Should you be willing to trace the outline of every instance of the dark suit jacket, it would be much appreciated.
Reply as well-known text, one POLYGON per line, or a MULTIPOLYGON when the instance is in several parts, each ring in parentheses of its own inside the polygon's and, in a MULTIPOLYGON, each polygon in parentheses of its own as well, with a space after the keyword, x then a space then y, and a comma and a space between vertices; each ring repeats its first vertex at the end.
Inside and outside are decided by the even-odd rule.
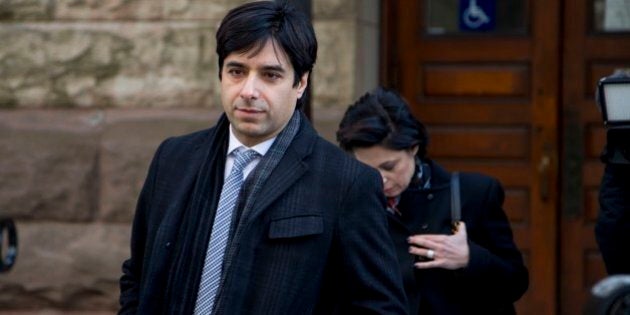
POLYGON ((402 213, 402 217, 394 214, 388 214, 390 229, 396 247, 408 300, 410 314, 446 314, 450 315, 465 314, 514 314, 514 309, 512 304, 522 296, 528 287, 528 273, 521 256, 513 241, 510 225, 502 208, 504 193, 498 181, 492 178, 478 174, 468 173, 460 173, 461 219, 466 224, 470 250, 469 266, 459 270, 434 269, 418 270, 413 267, 416 258, 408 253, 407 237, 416 234, 451 234, 450 191, 450 173, 433 162, 429 161, 431 173, 431 188, 425 190, 409 187, 401 196, 398 208, 402 213))
MULTIPOLYGON (((225 257, 231 261, 230 267, 224 272, 225 282, 216 304, 217 314, 314 314, 330 313, 334 309, 343 314, 405 314, 405 299, 395 254, 387 228, 385 204, 380 177, 377 172, 358 162, 316 134, 306 119, 302 119, 301 127, 284 156, 261 190, 258 202, 242 226, 243 230, 232 242, 237 247, 225 257)), ((175 219, 184 211, 201 162, 205 157, 208 141, 217 131, 216 127, 196 133, 170 139, 161 144, 155 156, 139 200, 133 227, 131 258, 124 263, 121 281, 121 313, 156 314, 175 307, 163 303, 170 300, 168 294, 175 294, 183 288, 168 288, 170 265, 174 259, 171 251, 184 231, 179 230, 175 219)), ((205 254, 206 247, 197 249, 205 254)))

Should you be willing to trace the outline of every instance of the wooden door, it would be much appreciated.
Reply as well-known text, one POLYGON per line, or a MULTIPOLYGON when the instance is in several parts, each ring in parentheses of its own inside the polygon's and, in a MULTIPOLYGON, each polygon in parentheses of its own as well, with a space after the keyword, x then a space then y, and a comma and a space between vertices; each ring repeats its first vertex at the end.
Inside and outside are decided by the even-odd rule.
MULTIPOLYGON (((430 137, 429 156, 452 170, 481 172, 499 178, 506 191, 505 209, 511 221, 516 242, 522 251, 530 273, 530 284, 528 292, 517 304, 518 314, 555 314, 557 310, 557 248, 558 178, 559 46, 560 13, 558 1, 538 0, 522 1, 522 30, 513 32, 450 32, 437 29, 427 21, 429 3, 439 5, 450 2, 446 0, 392 0, 383 2, 384 43, 382 76, 386 85, 395 87, 410 103, 416 116, 428 126, 430 137)), ((506 1, 495 1, 498 6, 506 1)), ((457 6, 458 0, 449 1, 457 6)))
POLYGON ((605 135, 600 114, 595 104, 594 93, 597 81, 602 77, 609 75, 617 68, 630 68, 630 30, 626 15, 625 28, 606 31, 604 24, 614 28, 614 23, 603 21, 606 14, 616 14, 623 11, 602 0, 573 0, 564 2, 563 66, 562 77, 563 159, 562 174, 561 257, 560 291, 561 295, 561 314, 581 314, 584 303, 589 297, 589 290, 591 286, 606 275, 604 266, 598 251, 594 236, 594 226, 598 210, 598 188, 603 171, 603 165, 598 158, 605 143, 605 135))

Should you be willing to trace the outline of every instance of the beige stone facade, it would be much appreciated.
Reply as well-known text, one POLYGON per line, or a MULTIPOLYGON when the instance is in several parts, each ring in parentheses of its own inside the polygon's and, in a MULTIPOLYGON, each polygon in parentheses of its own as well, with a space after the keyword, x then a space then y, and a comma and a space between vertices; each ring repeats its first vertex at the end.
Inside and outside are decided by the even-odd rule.
MULTIPOLYGON (((0 275, 0 314, 110 314, 116 311, 121 262, 128 256, 130 226, 136 200, 154 150, 163 139, 211 126, 221 113, 217 91, 218 83, 214 36, 218 23, 229 8, 247 1, 239 0, 0 0, 0 216, 13 217, 17 223, 20 245, 17 264, 11 271, 0 275)), ((313 0, 313 19, 319 42, 319 56, 313 76, 313 114, 315 126, 327 138, 333 141, 335 128, 345 107, 358 95, 376 84, 378 32, 377 1, 361 0, 313 0)))

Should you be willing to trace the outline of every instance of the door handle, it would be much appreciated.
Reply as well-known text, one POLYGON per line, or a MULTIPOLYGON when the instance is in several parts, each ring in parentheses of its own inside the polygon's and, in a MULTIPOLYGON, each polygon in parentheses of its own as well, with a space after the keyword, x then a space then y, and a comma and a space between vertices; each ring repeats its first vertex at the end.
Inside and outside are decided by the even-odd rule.
POLYGON ((17 237, 17 233, 14 221, 9 218, 0 218, 0 273, 5 272, 11 269, 15 262, 17 255, 17 244, 18 242, 17 237), (6 255, 3 255, 3 248, 7 249, 6 255), (3 240, 4 235, 8 237, 7 241, 3 240), (5 248, 5 244, 8 245, 5 248))
POLYGON ((539 190, 540 198, 544 201, 548 201, 550 192, 550 173, 551 159, 548 154, 544 154, 541 158, 538 164, 539 184, 539 190))

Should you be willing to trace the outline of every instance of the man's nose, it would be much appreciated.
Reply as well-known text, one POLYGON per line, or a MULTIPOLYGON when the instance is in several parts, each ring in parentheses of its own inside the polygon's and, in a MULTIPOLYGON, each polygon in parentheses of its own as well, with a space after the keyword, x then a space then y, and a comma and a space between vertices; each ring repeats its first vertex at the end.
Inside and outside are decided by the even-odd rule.
POLYGON ((255 75, 251 74, 246 79, 242 88, 241 93, 241 97, 248 100, 255 99, 259 98, 259 89, 258 84, 259 82, 255 75))

